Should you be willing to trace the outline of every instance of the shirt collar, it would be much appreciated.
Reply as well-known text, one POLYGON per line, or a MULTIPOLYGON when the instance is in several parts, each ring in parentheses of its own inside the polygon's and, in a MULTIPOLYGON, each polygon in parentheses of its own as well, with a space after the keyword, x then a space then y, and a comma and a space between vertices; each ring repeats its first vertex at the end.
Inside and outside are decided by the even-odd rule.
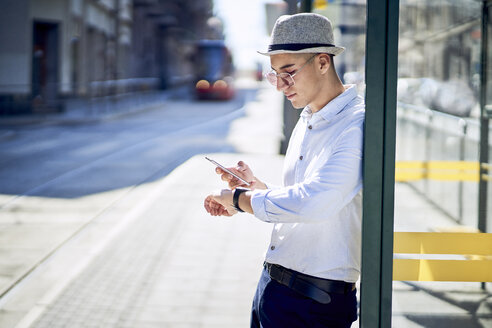
POLYGON ((313 119, 316 121, 323 119, 329 121, 343 110, 357 95, 357 90, 355 85, 351 84, 352 85, 345 85, 345 91, 333 99, 320 110, 314 114, 308 105, 306 106, 301 113, 301 117, 305 122, 310 121, 313 119))

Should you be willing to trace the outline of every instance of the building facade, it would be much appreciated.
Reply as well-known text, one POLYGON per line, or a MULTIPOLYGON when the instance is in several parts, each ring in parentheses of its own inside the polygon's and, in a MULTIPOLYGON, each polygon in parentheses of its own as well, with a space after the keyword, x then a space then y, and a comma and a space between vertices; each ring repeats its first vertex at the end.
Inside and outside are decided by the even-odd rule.
POLYGON ((80 98, 105 97, 125 93, 173 86, 186 80, 191 71, 188 56, 191 41, 217 34, 210 22, 212 15, 212 0, 197 1, 183 0, 3 0, 0 15, 0 115, 43 113, 63 111, 66 98, 80 98))
POLYGON ((0 114, 37 113, 58 111, 62 109, 64 98, 90 95, 92 82, 113 79, 130 74, 126 64, 131 43, 132 9, 131 0, 102 0, 98 1, 74 0, 5 0, 5 5, 0 15, 0 114))

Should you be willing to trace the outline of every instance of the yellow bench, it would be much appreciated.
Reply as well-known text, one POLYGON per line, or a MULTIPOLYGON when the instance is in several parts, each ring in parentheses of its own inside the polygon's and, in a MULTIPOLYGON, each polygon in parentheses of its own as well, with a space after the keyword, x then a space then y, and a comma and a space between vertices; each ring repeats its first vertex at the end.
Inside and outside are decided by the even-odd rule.
POLYGON ((452 233, 430 232, 394 232, 394 254, 413 254, 411 258, 394 258, 393 263, 393 280, 406 281, 431 281, 492 282, 492 233, 452 233), (438 259, 443 255, 462 255, 461 259, 438 259), (418 258, 417 254, 423 257, 432 255, 433 259, 418 258))

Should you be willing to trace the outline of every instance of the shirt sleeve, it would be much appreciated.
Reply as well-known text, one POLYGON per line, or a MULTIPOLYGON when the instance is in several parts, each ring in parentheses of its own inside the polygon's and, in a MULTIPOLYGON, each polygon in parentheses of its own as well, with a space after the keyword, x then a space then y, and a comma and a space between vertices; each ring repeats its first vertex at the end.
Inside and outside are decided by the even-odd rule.
POLYGON ((257 218, 265 222, 280 223, 314 222, 326 220, 336 214, 353 199, 362 187, 362 157, 363 133, 361 127, 350 127, 338 139, 331 155, 312 175, 302 182, 289 186, 276 189, 260 190, 254 192, 251 199, 251 203, 254 214, 257 218))

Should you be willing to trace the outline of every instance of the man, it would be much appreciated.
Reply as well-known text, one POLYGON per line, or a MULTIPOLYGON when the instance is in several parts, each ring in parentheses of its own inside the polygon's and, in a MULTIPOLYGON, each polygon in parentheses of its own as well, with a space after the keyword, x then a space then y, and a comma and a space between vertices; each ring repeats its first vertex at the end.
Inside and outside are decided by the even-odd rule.
POLYGON ((362 98, 358 96, 355 86, 344 86, 337 75, 333 61, 334 56, 341 53, 345 48, 334 46, 332 27, 328 19, 320 15, 308 13, 281 17, 276 21, 268 51, 262 54, 270 56, 272 71, 265 75, 269 82, 285 95, 295 108, 304 108, 291 137, 285 158, 282 187, 270 186, 254 176, 250 168, 244 162, 239 162, 237 168, 231 168, 236 174, 251 182, 249 189, 240 188, 242 182, 221 170, 217 169, 223 180, 228 181, 230 188, 208 196, 205 200, 205 208, 212 215, 233 215, 240 211, 245 211, 264 221, 274 223, 270 246, 267 253, 263 271, 253 302, 251 327, 350 327, 357 317, 357 306, 355 285, 360 273, 362 165, 364 106, 362 98))

